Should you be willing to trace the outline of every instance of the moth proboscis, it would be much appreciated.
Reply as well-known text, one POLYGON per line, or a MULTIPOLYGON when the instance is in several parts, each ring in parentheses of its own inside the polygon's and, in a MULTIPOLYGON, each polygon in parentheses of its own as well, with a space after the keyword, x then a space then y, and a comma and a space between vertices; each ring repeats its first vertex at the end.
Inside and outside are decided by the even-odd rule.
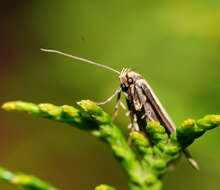
MULTIPOLYGON (((174 123, 162 105, 152 89, 146 80, 139 74, 129 69, 125 68, 120 72, 108 66, 97 63, 80 57, 64 53, 60 51, 48 49, 41 49, 42 51, 47 52, 59 54, 81 61, 101 67, 116 73, 119 75, 120 87, 116 90, 114 94, 104 101, 98 104, 104 104, 112 100, 117 95, 117 100, 113 117, 114 118, 116 117, 119 105, 123 105, 120 98, 121 96, 121 92, 123 92, 126 98, 126 101, 129 112, 131 123, 128 127, 132 130, 140 132, 145 134, 148 139, 148 135, 145 129, 148 121, 158 121, 163 126, 164 126, 168 133, 172 133, 176 131, 176 127, 174 123)), ((184 149, 183 152, 186 158, 193 168, 199 169, 197 162, 193 159, 190 153, 187 149, 184 149)))

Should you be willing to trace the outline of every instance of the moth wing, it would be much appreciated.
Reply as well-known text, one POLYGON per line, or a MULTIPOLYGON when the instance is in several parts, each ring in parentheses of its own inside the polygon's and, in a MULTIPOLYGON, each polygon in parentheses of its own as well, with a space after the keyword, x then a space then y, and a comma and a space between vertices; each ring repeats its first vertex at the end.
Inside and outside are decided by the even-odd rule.
MULTIPOLYGON (((176 127, 175 125, 168 114, 165 109, 162 105, 152 89, 148 83, 143 79, 142 79, 138 81, 138 86, 142 88, 143 92, 153 106, 154 106, 155 110, 160 117, 162 121, 162 123, 167 130, 171 133, 176 131, 176 127)), ((193 168, 199 170, 199 167, 197 163, 192 157, 190 153, 187 149, 184 149, 183 152, 187 160, 193 168)))
POLYGON ((161 120, 162 123, 167 130, 171 133, 176 131, 176 127, 174 123, 171 119, 167 112, 166 111, 150 86, 147 82, 146 80, 142 79, 137 81, 140 88, 141 87, 143 91, 143 92, 148 99, 148 101, 152 104, 155 109, 155 111, 159 116, 161 120))

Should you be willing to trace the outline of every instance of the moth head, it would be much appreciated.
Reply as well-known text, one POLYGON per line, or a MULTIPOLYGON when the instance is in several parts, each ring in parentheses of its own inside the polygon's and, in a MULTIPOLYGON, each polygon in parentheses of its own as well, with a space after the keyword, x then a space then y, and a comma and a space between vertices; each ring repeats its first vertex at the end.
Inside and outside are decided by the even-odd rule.
POLYGON ((126 68, 122 70, 119 76, 120 81, 121 83, 121 87, 123 91, 127 91, 125 90, 128 89, 130 85, 135 84, 135 83, 138 79, 142 78, 139 74, 134 72, 129 69, 126 69, 126 68))

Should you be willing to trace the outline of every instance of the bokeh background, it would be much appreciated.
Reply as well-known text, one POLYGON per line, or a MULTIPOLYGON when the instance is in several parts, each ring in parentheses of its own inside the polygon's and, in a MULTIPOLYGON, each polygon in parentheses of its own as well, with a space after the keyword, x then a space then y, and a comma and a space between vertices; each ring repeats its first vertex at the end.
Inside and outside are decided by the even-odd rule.
MULTIPOLYGON (((156 1, 142 0, 61 0, 27 0, 13 1, 1 1, 0 8, 0 103, 12 100, 22 100, 39 103, 49 102, 60 105, 65 104, 74 105, 78 100, 87 99, 101 101, 113 93, 119 84, 117 75, 106 70, 56 55, 40 52, 40 48, 53 48, 96 61, 120 70, 124 67, 132 68, 143 75, 149 82, 177 125, 187 118, 198 118, 211 113, 220 113, 220 19, 220 1, 214 0, 160 0, 156 1)), ((123 172, 105 144, 85 132, 63 124, 19 113, 8 113, 0 110, 0 165, 15 171, 22 171, 39 177, 64 190, 81 189, 92 189, 97 185, 103 183, 115 186, 119 189, 127 189, 127 183, 126 176, 123 172)), ((174 190, 192 189, 196 190, 219 189, 220 185, 220 128, 209 132, 190 147, 191 151, 201 167, 201 172, 194 171, 183 158, 177 163, 176 170, 168 173, 165 178, 165 189, 174 190)), ((116 122, 126 133, 129 120, 124 115, 122 109, 116 122)), ((113 112, 114 101, 102 107, 109 113, 113 112)), ((17 188, 0 182, 0 189, 11 190, 17 188)))

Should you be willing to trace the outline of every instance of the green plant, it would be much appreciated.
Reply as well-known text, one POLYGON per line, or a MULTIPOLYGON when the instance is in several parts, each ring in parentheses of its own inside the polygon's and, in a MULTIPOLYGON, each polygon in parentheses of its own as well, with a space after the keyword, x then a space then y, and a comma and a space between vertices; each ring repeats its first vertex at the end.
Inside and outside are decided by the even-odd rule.
MULTIPOLYGON (((85 130, 108 144, 119 163, 127 174, 131 190, 158 190, 162 189, 162 177, 166 172, 169 164, 180 156, 182 150, 189 146, 197 138, 203 135, 206 131, 214 128, 220 125, 220 115, 208 115, 203 118, 198 120, 188 119, 183 122, 181 126, 177 128, 176 132, 168 135, 164 127, 157 122, 148 122, 146 129, 153 144, 150 144, 148 140, 141 133, 135 132, 130 132, 131 146, 128 145, 127 140, 118 127, 114 124, 110 115, 105 112, 93 102, 89 100, 84 100, 77 103, 81 109, 80 110, 68 105, 58 106, 51 104, 41 104, 37 105, 32 103, 17 101, 5 103, 2 108, 8 111, 19 111, 34 115, 69 124, 80 129, 85 130)), ((22 174, 14 174, 3 169, 0 169, 0 179, 7 182, 18 185, 27 189, 34 190, 56 190, 53 187, 34 177, 22 174)), ((114 190, 115 188, 105 185, 100 185, 95 188, 95 190, 114 190)))

